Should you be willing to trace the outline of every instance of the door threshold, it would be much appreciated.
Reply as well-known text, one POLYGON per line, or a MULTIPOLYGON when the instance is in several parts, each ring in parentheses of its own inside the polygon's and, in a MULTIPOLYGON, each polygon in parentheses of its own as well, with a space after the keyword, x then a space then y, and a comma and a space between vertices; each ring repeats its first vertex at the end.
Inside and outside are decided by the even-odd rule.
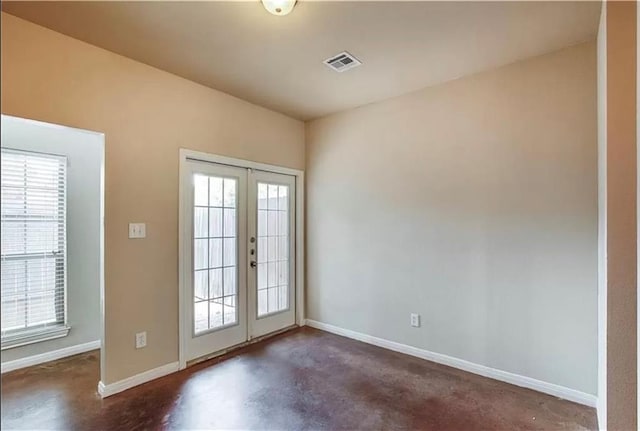
POLYGON ((276 331, 252 339, 225 349, 220 350, 204 356, 190 360, 186 362, 186 369, 192 366, 227 354, 256 343, 273 337, 292 330, 300 327, 296 324, 295 324, 276 331))

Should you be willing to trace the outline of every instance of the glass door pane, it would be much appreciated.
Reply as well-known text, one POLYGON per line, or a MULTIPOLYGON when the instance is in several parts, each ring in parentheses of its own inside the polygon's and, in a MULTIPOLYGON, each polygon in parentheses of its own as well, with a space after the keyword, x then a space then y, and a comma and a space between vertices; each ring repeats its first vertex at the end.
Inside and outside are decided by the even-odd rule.
POLYGON ((237 290, 236 283, 238 270, 237 263, 237 215, 236 198, 238 185, 236 179, 194 173, 193 244, 193 276, 194 284, 193 295, 194 331, 195 335, 225 326, 237 323, 237 290))
POLYGON ((258 317, 288 309, 289 305, 288 249, 289 245, 289 186, 258 182, 257 187, 258 224, 257 229, 258 245, 257 256, 258 262, 257 281, 258 303, 258 317))

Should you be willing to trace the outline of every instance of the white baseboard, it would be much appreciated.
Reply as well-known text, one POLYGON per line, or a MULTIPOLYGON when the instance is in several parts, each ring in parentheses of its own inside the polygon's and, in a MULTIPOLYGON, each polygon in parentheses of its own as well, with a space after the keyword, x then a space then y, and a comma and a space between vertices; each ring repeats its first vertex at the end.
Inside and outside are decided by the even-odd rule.
POLYGON ((44 363, 93 350, 100 349, 101 345, 100 339, 93 341, 68 347, 15 360, 4 362, 1 365, 1 374, 19 369, 44 363))
POLYGON ((461 359, 387 340, 306 318, 306 325, 315 328, 384 348, 424 359, 479 375, 548 394, 571 401, 591 407, 596 407, 597 397, 593 395, 558 385, 474 363, 461 359))
POLYGON ((179 362, 173 362, 144 372, 107 385, 105 385, 101 380, 98 385, 98 392, 102 398, 105 398, 150 381, 167 375, 179 371, 179 362))

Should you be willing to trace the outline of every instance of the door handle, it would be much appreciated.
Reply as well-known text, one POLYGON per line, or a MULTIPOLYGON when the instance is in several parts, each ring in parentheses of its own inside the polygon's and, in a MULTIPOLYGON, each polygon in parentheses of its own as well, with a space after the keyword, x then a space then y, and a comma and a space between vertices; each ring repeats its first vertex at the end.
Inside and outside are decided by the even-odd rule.
POLYGON ((251 261, 250 263, 250 267, 252 268, 256 268, 257 264, 257 262, 255 261, 251 261))

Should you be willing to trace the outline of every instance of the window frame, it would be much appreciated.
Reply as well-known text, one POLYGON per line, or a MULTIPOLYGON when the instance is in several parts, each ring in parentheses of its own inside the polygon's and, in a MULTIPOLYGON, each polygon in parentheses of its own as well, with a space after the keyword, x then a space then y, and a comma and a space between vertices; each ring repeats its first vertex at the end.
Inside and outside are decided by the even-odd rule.
MULTIPOLYGON (((55 278, 55 299, 62 295, 62 300, 54 299, 54 304, 62 304, 62 310, 56 310, 56 316, 61 315, 54 323, 43 323, 6 331, 1 331, 0 350, 4 350, 67 336, 71 328, 68 324, 68 294, 67 290, 68 270, 68 237, 67 233, 68 191, 68 158, 63 155, 17 149, 8 147, 0 147, 1 157, 6 153, 11 153, 60 161, 64 169, 62 174, 63 182, 62 187, 58 187, 58 202, 62 201, 63 209, 57 213, 63 213, 63 221, 62 225, 63 233, 62 259, 63 275, 61 279, 55 278), (64 199, 59 199, 61 194, 64 199)), ((12 255, 2 255, 2 263, 10 261, 12 255)), ((31 258, 38 259, 37 255, 29 257, 29 253, 23 253, 24 260, 31 258)), ((52 251, 54 258, 61 250, 52 251)))

